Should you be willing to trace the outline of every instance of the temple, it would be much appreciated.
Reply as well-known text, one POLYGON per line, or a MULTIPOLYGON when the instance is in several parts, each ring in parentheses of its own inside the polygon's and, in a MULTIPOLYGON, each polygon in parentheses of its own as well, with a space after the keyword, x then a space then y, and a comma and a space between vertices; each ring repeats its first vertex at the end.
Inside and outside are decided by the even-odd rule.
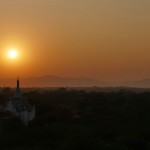
POLYGON ((19 79, 17 79, 17 86, 13 96, 12 96, 8 102, 5 107, 5 110, 9 112, 14 116, 23 121, 23 123, 27 125, 29 122, 35 118, 35 106, 30 104, 29 101, 25 100, 27 99, 23 97, 20 89, 19 79))

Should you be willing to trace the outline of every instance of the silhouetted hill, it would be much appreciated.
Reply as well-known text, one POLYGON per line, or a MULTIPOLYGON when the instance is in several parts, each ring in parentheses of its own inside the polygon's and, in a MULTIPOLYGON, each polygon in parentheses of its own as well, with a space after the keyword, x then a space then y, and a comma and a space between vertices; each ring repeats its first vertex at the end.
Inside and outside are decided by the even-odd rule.
MULTIPOLYGON (((48 75, 46 76, 36 77, 24 78, 20 78, 21 82, 21 86, 24 87, 79 87, 96 86, 106 86, 109 85, 105 82, 102 82, 98 80, 90 78, 83 77, 77 78, 63 77, 48 75)), ((0 81, 0 85, 1 87, 6 86, 10 86, 14 87, 15 85, 16 79, 5 79, 0 81)))
MULTIPOLYGON (((69 77, 61 77, 57 76, 47 75, 48 76, 34 77, 24 78, 20 78, 22 88, 23 87, 95 87, 93 86, 102 87, 129 87, 146 88, 150 88, 150 79, 146 79, 134 81, 126 82, 116 83, 112 83, 101 81, 95 79, 84 77, 73 78, 69 77)), ((0 82, 0 87, 6 86, 15 87, 16 85, 16 79, 1 79, 0 82)))
POLYGON ((144 79, 142 80, 132 81, 124 83, 122 84, 129 87, 133 87, 146 88, 150 88, 150 79, 144 79))

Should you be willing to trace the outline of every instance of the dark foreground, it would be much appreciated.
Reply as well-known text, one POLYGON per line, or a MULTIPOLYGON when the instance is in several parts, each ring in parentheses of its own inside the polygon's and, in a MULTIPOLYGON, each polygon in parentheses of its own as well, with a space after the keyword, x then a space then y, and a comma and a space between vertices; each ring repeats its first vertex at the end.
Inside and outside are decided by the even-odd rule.
MULTIPOLYGON (((76 90, 68 91, 62 88, 61 90, 40 92, 35 91, 23 93, 30 101, 36 105, 37 116, 35 120, 31 122, 28 126, 24 126, 18 119, 0 119, 0 149, 7 150, 76 150, 84 149, 87 150, 150 150, 150 92, 134 93, 134 92, 122 90, 117 92, 111 92, 107 93, 101 92, 93 92, 87 93, 84 91, 78 91, 76 90)), ((0 103, 5 103, 10 95, 10 90, 0 92, 0 103)))

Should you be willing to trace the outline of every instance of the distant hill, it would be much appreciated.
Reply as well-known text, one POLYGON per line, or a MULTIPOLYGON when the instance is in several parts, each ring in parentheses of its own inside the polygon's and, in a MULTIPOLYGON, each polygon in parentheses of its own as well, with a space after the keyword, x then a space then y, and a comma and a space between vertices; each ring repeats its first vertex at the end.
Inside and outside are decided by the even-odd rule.
MULTIPOLYGON (((20 83, 22 87, 79 87, 96 86, 107 86, 107 84, 106 82, 102 82, 98 80, 90 78, 83 77, 77 78, 63 77, 48 75, 46 76, 36 77, 24 78, 20 78, 20 83)), ((16 85, 16 79, 1 79, 0 82, 0 87, 6 86, 15 87, 16 85)))
MULTIPOLYGON (((69 77, 61 77, 57 76, 47 75, 48 76, 34 77, 24 78, 20 78, 20 83, 22 87, 95 87, 93 86, 102 87, 131 87, 146 88, 150 88, 150 79, 137 80, 137 81, 124 82, 113 84, 108 82, 100 81, 95 79, 84 77, 73 78, 69 77)), ((15 87, 16 85, 16 79, 1 79, 0 82, 0 87, 6 86, 15 87)))
POLYGON ((124 83, 121 83, 124 85, 129 87, 133 87, 146 88, 150 88, 150 79, 144 79, 142 80, 132 81, 124 83))

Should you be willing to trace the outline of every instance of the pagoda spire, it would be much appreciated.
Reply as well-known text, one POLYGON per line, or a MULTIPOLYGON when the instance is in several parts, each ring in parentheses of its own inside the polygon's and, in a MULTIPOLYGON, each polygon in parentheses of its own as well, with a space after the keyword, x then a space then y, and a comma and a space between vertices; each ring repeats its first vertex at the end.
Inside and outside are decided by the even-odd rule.
POLYGON ((21 93, 20 88, 19 78, 17 78, 17 82, 16 91, 15 89, 14 97, 21 97, 21 93))
POLYGON ((19 89, 20 91, 20 86, 19 79, 17 76, 17 89, 19 89))

